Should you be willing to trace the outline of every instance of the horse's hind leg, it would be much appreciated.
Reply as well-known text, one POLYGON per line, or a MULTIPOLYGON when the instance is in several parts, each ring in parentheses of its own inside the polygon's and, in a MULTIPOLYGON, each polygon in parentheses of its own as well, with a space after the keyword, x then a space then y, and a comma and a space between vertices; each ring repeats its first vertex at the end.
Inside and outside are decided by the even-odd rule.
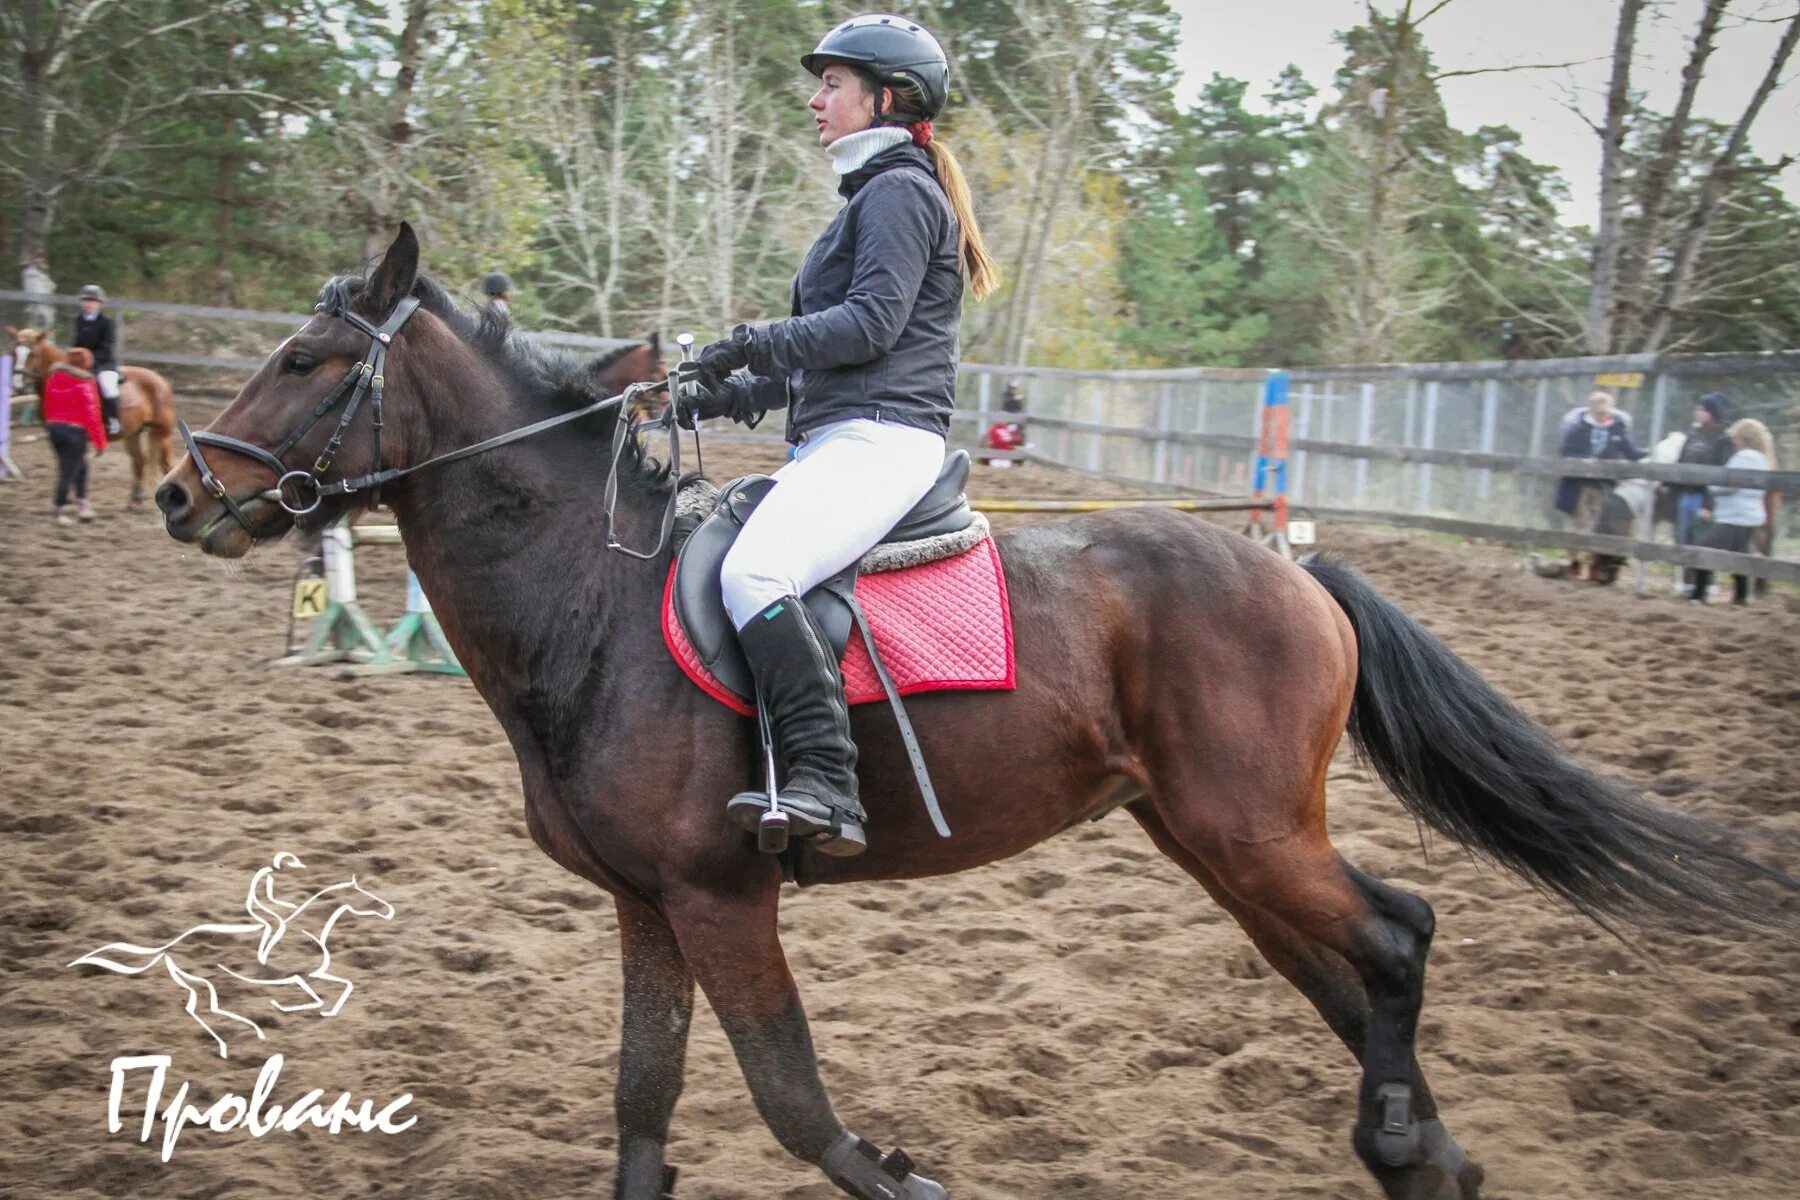
MULTIPOLYGON (((1306 996, 1364 1067, 1353 1142, 1359 1156, 1393 1200, 1477 1200, 1482 1170, 1467 1160, 1440 1120, 1414 1054, 1413 1041, 1422 1000, 1424 966, 1434 924, 1425 901, 1372 879, 1344 863, 1325 839, 1321 803, 1306 807, 1319 815, 1316 823, 1300 815, 1298 830, 1264 840, 1229 835, 1193 807, 1169 815, 1140 802, 1131 809, 1158 845, 1236 918, 1268 961, 1306 996)), ((1246 810, 1213 802, 1204 804, 1206 813, 1246 810)))
POLYGON ((615 1099, 618 1134, 618 1163, 614 1200, 659 1200, 672 1195, 676 1169, 665 1164, 666 1143, 672 1115, 684 1083, 686 1054, 693 1004, 694 982, 674 935, 660 914, 637 901, 620 898, 617 902, 624 982, 621 1044, 615 1099))
POLYGON ((684 957, 697 978, 733 1046, 759 1112, 782 1146, 795 1156, 820 1168, 843 1191, 862 1200, 946 1200, 945 1188, 911 1172, 911 1160, 898 1150, 883 1158, 872 1144, 848 1132, 834 1111, 819 1074, 807 1019, 777 936, 778 880, 772 877, 761 887, 715 892, 692 889, 665 898, 666 911, 684 957))

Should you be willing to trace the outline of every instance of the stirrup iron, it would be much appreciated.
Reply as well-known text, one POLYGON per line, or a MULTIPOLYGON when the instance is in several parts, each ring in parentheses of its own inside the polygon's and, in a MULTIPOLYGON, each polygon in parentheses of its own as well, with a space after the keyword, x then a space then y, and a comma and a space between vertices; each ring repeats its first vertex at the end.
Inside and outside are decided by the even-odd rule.
POLYGON ((790 818, 780 807, 772 733, 767 710, 759 689, 756 697, 759 731, 764 757, 765 777, 769 808, 761 815, 757 832, 758 850, 767 854, 782 854, 788 846, 790 829, 790 818))

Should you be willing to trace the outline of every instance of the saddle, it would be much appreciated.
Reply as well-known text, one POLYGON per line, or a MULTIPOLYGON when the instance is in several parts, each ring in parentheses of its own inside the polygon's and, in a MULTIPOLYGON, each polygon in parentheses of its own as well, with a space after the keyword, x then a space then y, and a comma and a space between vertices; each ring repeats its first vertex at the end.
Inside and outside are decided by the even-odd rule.
MULTIPOLYGON (((753 697, 754 684, 723 601, 719 578, 722 563, 748 518, 775 484, 768 475, 745 475, 722 487, 713 511, 687 539, 679 551, 672 587, 673 609, 702 665, 721 683, 741 697, 753 697)), ((926 494, 881 540, 881 546, 894 548, 881 556, 897 563, 930 561, 924 555, 898 553, 904 544, 925 542, 969 530, 977 520, 963 493, 971 464, 968 451, 958 449, 947 454, 937 480, 926 494)), ((858 617, 854 583, 864 564, 856 563, 807 593, 803 600, 824 632, 834 657, 841 660, 858 617)), ((952 542, 946 553, 968 548, 952 542)))
MULTIPOLYGON (((968 452, 959 449, 948 454, 932 488, 881 540, 875 551, 801 597, 825 634, 834 661, 843 661, 853 626, 858 627, 880 689, 890 703, 925 806, 940 837, 950 837, 916 737, 895 682, 883 662, 872 626, 856 596, 857 575, 872 560, 893 570, 965 554, 986 538, 986 525, 968 505, 964 492, 970 464, 968 452)), ((666 637, 679 662, 678 640, 686 640, 704 673, 740 698, 755 697, 755 684, 724 603, 720 579, 722 563, 750 515, 775 484, 773 477, 751 474, 732 481, 719 492, 712 511, 682 545, 671 574, 666 605, 685 639, 666 637)), ((1012 683, 1009 636, 1004 687, 1012 683)), ((994 575, 998 577, 998 558, 993 560, 994 575)))

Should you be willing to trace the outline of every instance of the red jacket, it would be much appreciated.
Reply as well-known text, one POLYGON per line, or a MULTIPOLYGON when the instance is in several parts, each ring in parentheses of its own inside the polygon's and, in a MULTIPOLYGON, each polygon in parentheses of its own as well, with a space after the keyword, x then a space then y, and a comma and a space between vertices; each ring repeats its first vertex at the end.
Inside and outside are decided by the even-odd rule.
POLYGON ((990 427, 985 439, 986 448, 997 450, 1015 450, 1022 447, 1025 439, 1023 422, 1011 422, 990 427))
POLYGON ((59 365, 47 377, 43 403, 42 419, 46 424, 61 423, 77 425, 85 429, 96 450, 105 450, 107 442, 101 418, 100 396, 94 378, 59 365))

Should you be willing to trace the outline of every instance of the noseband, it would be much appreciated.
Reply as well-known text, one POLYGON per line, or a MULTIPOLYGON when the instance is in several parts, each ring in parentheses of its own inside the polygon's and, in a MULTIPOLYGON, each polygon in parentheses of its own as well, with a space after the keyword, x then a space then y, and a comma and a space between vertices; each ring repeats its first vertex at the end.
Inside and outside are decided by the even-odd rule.
MULTIPOLYGON (((634 383, 618 394, 404 468, 383 468, 381 441, 385 356, 394 339, 420 305, 417 297, 404 297, 386 321, 378 327, 352 311, 339 299, 317 305, 314 312, 341 318, 371 338, 367 352, 274 451, 228 436, 207 431, 193 432, 183 420, 177 426, 203 486, 254 539, 257 533, 203 456, 201 446, 230 451, 255 460, 276 475, 276 486, 255 495, 274 502, 294 517, 314 512, 326 498, 368 490, 378 504, 381 486, 428 467, 477 454, 614 407, 625 407, 642 395, 676 390, 677 372, 654 384, 634 383), (328 483, 323 481, 365 396, 370 400, 375 472, 328 483), (290 469, 282 458, 341 401, 345 408, 329 441, 309 469, 290 469)), ((656 545, 647 553, 629 549, 616 540, 614 528, 618 465, 629 435, 623 415, 616 417, 603 508, 607 548, 646 560, 658 556, 670 538, 679 487, 672 487, 656 545)), ((670 471, 679 479, 679 430, 672 403, 663 420, 670 437, 670 471)))

